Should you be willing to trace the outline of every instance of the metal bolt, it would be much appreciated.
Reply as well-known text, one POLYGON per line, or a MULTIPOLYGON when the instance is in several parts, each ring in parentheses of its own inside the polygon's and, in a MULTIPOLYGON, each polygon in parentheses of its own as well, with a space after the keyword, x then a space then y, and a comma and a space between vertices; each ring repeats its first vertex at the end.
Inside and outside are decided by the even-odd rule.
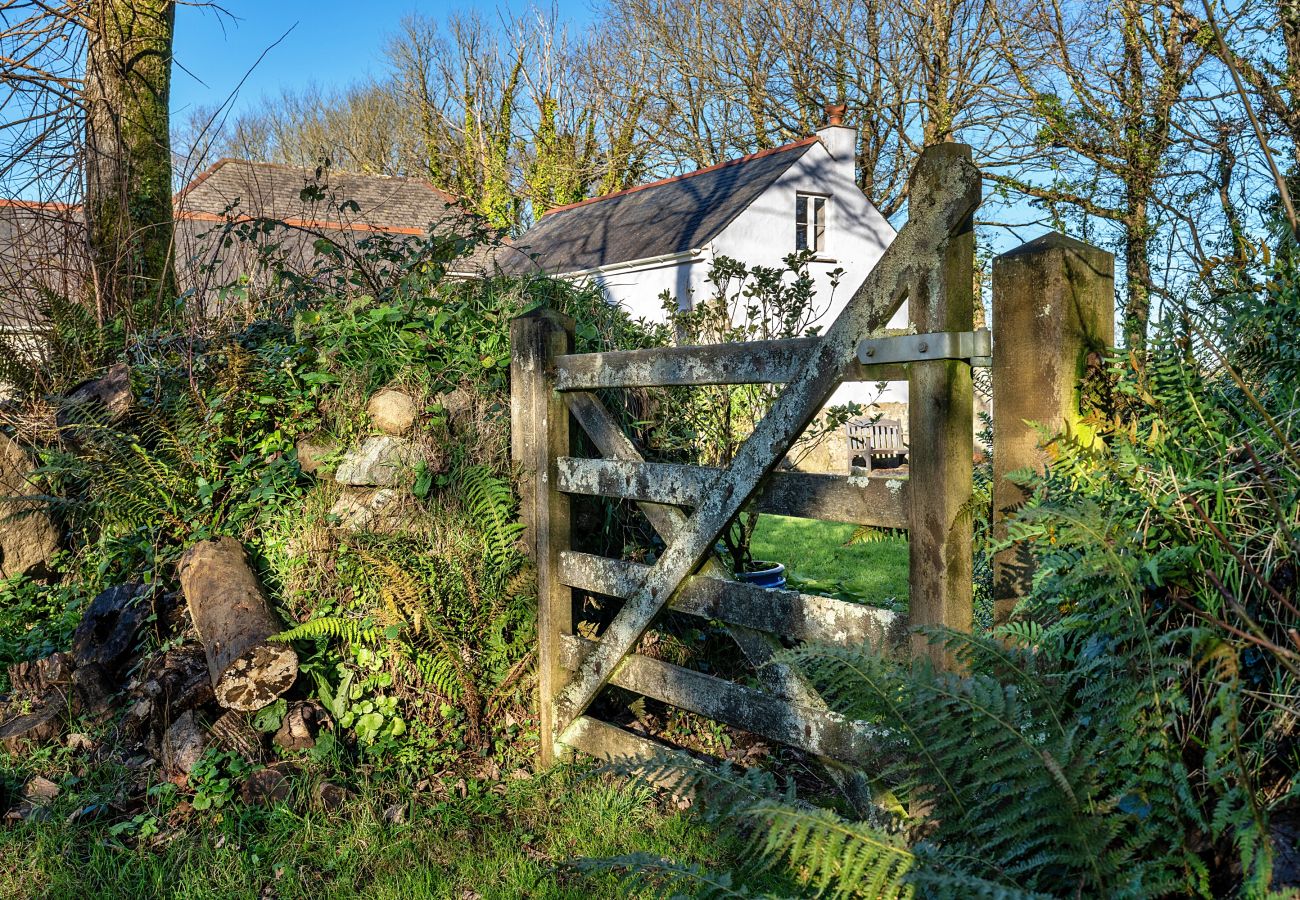
POLYGON ((865 355, 869 358, 874 356, 876 352, 876 348, 873 346, 867 346, 865 349, 865 355))
POLYGON ((918 344, 918 350, 920 353, 924 353, 928 352, 929 347, 927 341, 920 341, 918 344))

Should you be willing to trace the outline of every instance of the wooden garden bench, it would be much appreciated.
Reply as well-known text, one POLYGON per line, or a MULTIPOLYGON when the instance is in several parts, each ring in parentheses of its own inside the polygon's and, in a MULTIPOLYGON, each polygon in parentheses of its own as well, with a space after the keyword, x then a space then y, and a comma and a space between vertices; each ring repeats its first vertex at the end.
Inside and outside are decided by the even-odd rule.
POLYGON ((850 473, 855 466, 871 469, 881 467, 892 468, 902 464, 907 458, 907 448, 903 441, 901 421, 860 417, 848 421, 845 426, 848 466, 850 473), (879 466, 878 461, 890 460, 891 464, 887 466, 879 466))

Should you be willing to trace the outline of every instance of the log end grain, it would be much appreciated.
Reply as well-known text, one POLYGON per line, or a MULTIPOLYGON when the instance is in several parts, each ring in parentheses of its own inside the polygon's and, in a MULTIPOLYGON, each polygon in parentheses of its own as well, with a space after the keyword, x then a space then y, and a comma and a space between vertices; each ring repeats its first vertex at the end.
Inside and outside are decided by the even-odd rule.
POLYGON ((255 711, 269 704, 291 687, 297 676, 298 662, 296 654, 287 644, 261 643, 249 649, 228 664, 215 682, 214 691, 218 703, 226 708, 242 711, 255 711))

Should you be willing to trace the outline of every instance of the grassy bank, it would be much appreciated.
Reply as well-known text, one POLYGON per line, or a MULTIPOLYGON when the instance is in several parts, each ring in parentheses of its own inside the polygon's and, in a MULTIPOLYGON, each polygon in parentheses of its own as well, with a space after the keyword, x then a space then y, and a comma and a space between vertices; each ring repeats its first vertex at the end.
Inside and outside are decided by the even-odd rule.
POLYGON ((156 789, 151 807, 117 828, 110 808, 69 774, 63 780, 67 787, 39 820, 22 822, 0 831, 0 898, 248 898, 454 898, 460 900, 612 896, 618 893, 615 874, 580 875, 563 867, 567 859, 648 852, 673 858, 725 863, 726 855, 683 813, 664 805, 647 788, 559 770, 537 779, 402 783, 390 773, 377 773, 352 784, 339 807, 325 810, 318 799, 319 778, 296 777, 288 799, 269 808, 233 802, 201 813, 169 791, 156 789))
POLYGON ((847 596, 872 605, 906 610, 908 594, 908 545, 905 537, 889 537, 864 543, 847 544, 856 529, 853 525, 787 517, 765 515, 761 518, 754 537, 753 550, 755 558, 785 563, 792 583, 806 590, 847 596))

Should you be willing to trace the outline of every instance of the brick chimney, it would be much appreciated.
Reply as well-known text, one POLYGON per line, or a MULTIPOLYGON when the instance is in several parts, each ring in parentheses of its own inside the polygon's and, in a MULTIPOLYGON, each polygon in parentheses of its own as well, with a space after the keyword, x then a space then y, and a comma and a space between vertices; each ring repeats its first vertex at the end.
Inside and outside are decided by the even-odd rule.
POLYGON ((815 133, 836 163, 847 167, 848 176, 851 181, 855 176, 855 165, 857 134, 855 129, 844 125, 843 121, 846 111, 846 104, 842 103, 833 104, 829 103, 825 106, 826 124, 815 133))

